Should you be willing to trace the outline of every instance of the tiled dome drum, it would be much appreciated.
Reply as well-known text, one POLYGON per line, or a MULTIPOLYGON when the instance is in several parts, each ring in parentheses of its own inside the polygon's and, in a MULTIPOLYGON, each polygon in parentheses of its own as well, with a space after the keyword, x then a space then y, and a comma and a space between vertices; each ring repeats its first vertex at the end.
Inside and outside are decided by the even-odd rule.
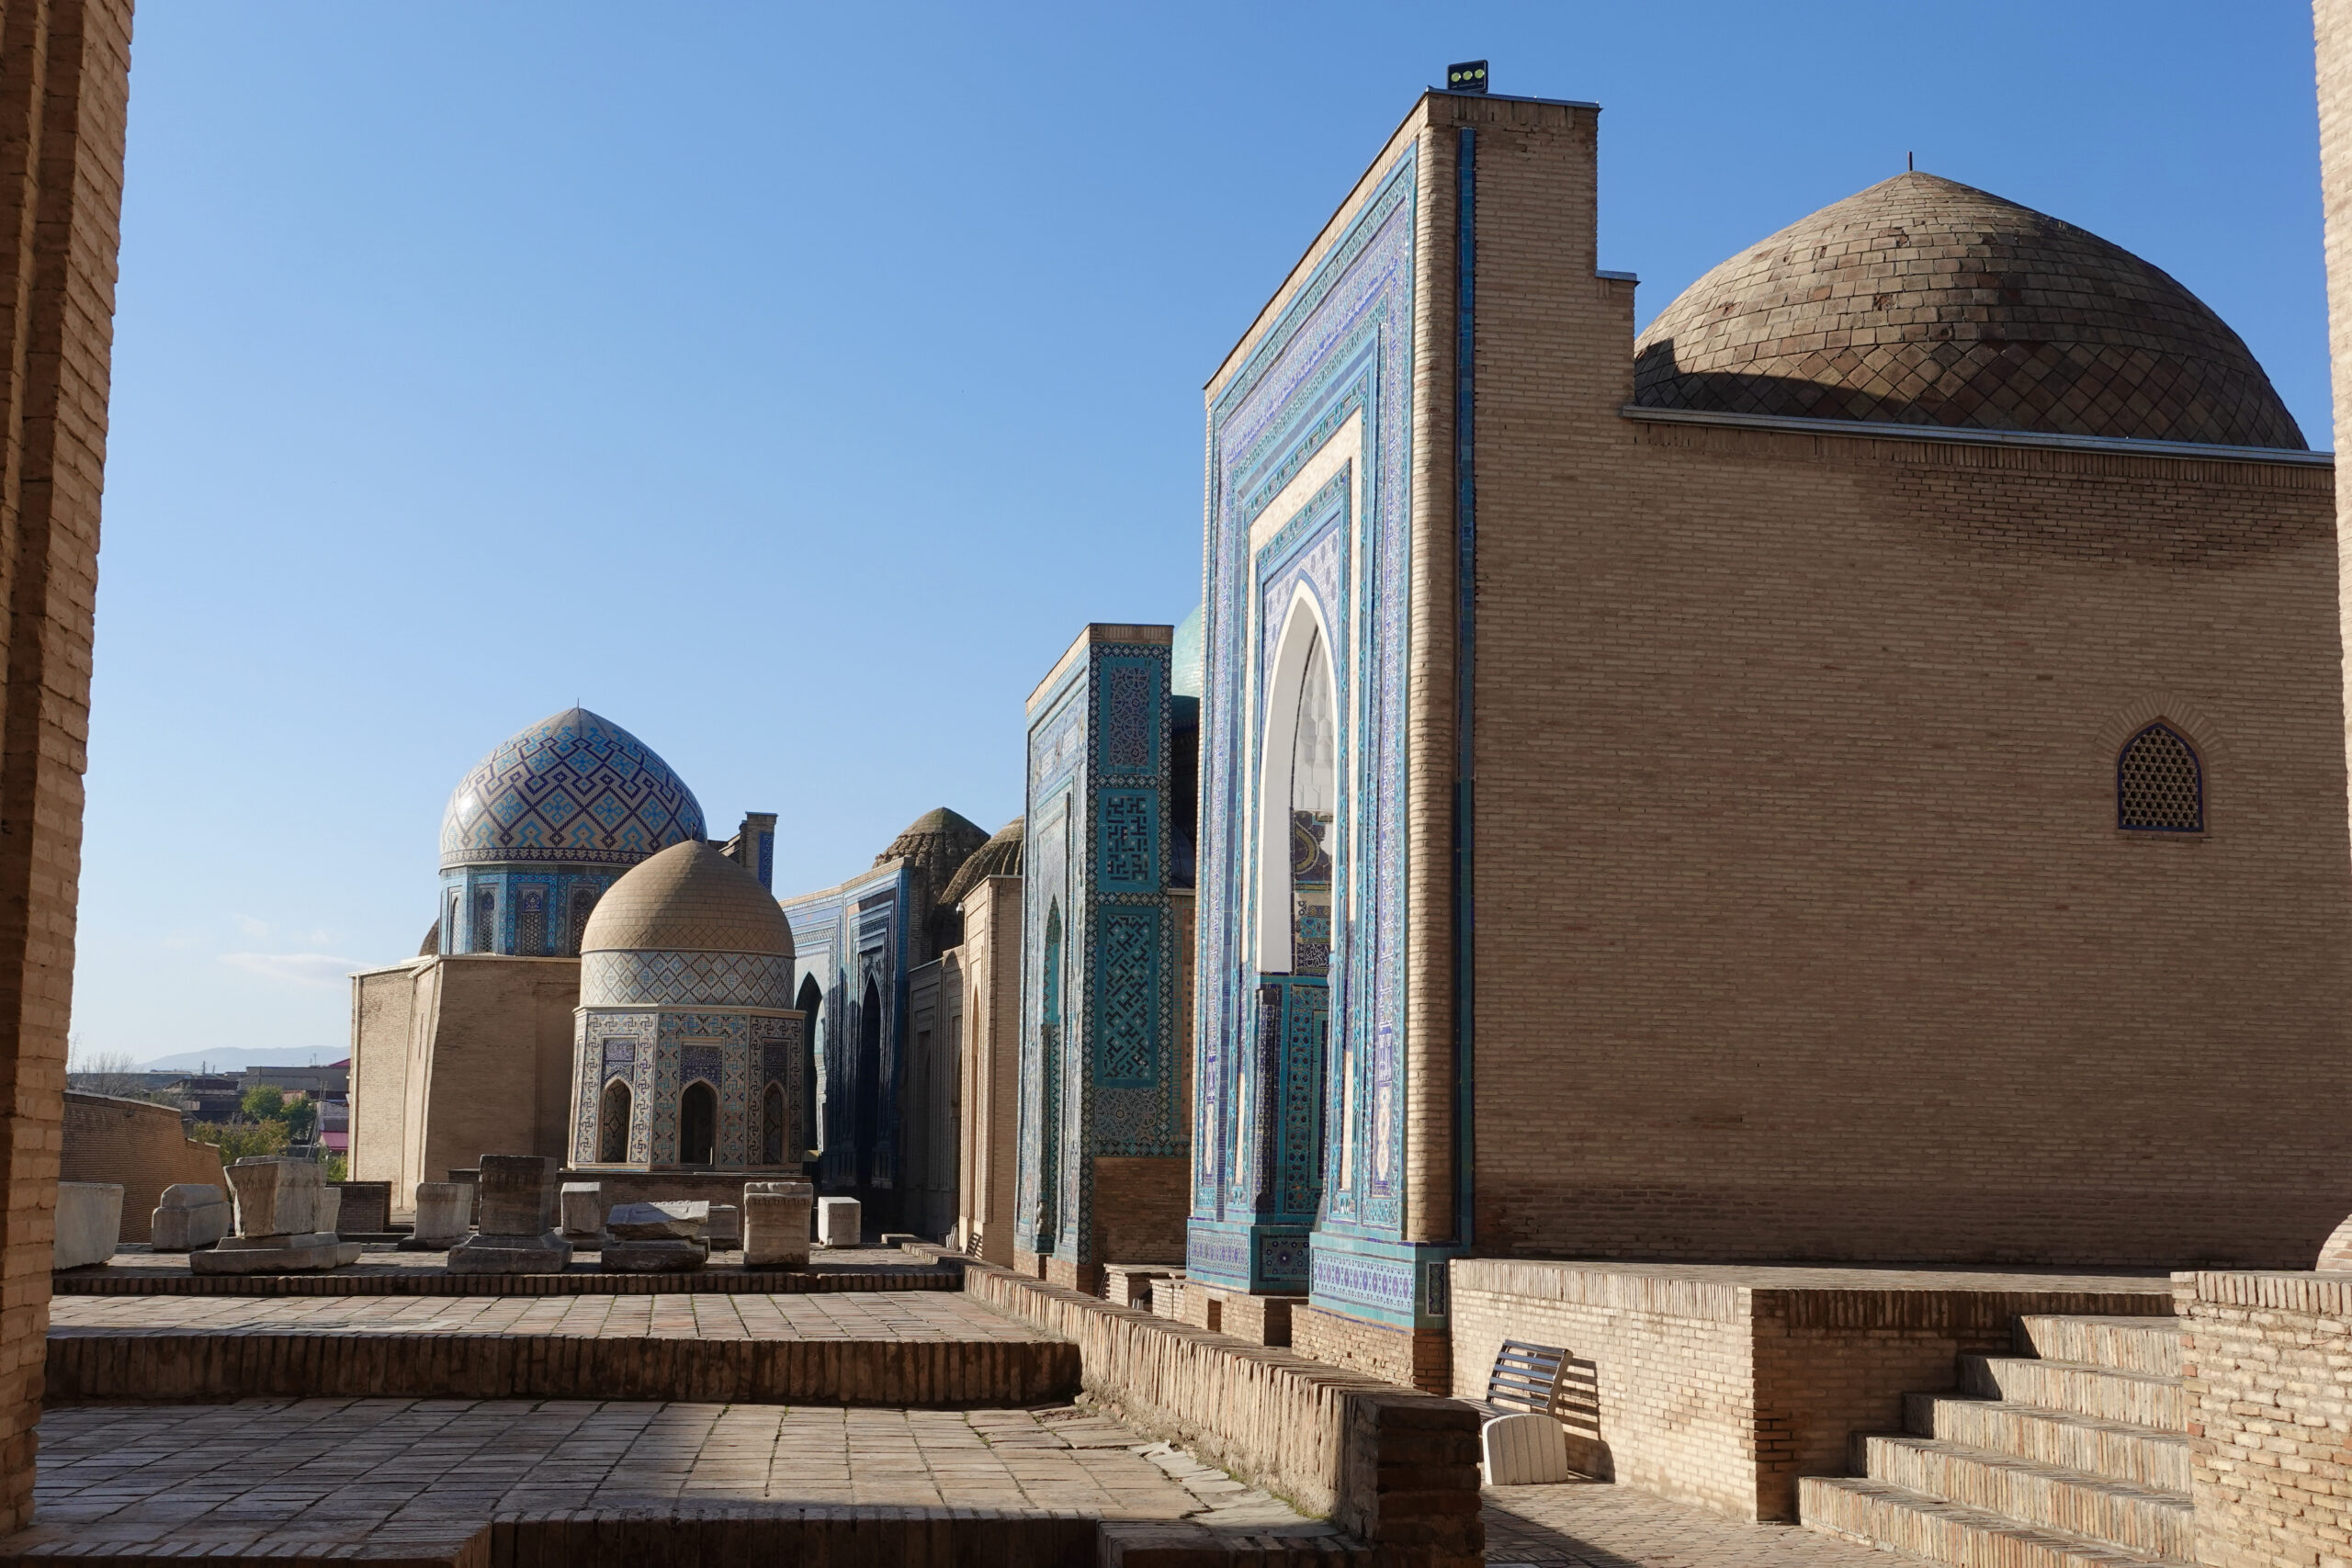
POLYGON ((1938 425, 2302 450, 2303 436, 2245 344, 2210 308, 2158 267, 2075 226, 1952 181, 1916 173, 1895 176, 1811 215, 1716 266, 1660 313, 1636 343, 1635 402, 1643 407, 1938 425))
POLYGON ((466 776, 451 796, 441 831, 441 864, 445 870, 473 863, 541 861, 628 866, 672 845, 705 838, 704 815, 693 794, 661 758, 628 730, 585 709, 575 707, 550 716, 510 738, 466 776))

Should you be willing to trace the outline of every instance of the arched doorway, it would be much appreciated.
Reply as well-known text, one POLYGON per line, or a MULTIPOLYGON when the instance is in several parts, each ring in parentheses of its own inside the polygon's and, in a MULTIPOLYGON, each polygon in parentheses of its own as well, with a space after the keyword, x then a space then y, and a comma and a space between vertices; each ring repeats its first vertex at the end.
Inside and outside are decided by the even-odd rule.
POLYGON ((1062 1149, 1062 1054, 1061 1023, 1063 925, 1057 899, 1049 905, 1043 952, 1040 990, 1041 1094, 1036 1246, 1041 1253, 1053 1250, 1059 1234, 1058 1205, 1062 1149))
POLYGON ((854 1167, 861 1181, 870 1184, 884 1174, 879 1168, 880 1119, 882 1103, 882 1002, 875 978, 868 976, 859 1011, 854 1093, 854 1167))
POLYGON ((718 1107, 716 1093, 710 1085, 698 1079, 686 1087, 680 1102, 679 1162, 687 1165, 713 1165, 718 1107))
POLYGON ((633 1097, 628 1086, 617 1077, 607 1083, 602 1094, 598 1116, 598 1158, 601 1163, 616 1164, 627 1162, 633 1097))
POLYGON ((801 1125, 804 1147, 793 1153, 793 1160, 804 1159, 809 1150, 821 1151, 826 1144, 825 1100, 826 1061, 823 1046, 823 991, 814 972, 804 977, 794 1005, 803 1015, 802 1061, 803 1070, 800 1084, 801 1125))
POLYGON ((786 1097, 782 1086, 770 1081, 763 1095, 763 1113, 762 1162, 768 1165, 786 1164, 788 1129, 786 1097))
POLYGON ((1286 1173, 1272 1197, 1280 1224, 1311 1226, 1321 1210, 1327 1164, 1329 986, 1342 939, 1335 899, 1340 703, 1328 631, 1315 599, 1302 587, 1295 595, 1279 641, 1269 686, 1257 796, 1259 843, 1257 899, 1259 999, 1272 1040, 1279 1041, 1279 1099, 1271 1089, 1242 1121, 1242 1134, 1268 1156, 1263 1169, 1286 1173))

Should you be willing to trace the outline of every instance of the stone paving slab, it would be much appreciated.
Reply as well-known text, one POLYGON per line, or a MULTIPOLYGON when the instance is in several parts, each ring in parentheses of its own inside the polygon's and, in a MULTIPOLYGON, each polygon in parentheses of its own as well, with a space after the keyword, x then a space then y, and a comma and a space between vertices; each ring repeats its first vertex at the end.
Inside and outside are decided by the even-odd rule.
POLYGON ((602 1402, 496 1402, 300 1399, 198 1407, 91 1407, 46 1413, 40 1430, 36 1524, 0 1541, 0 1563, 82 1556, 110 1560, 360 1555, 389 1560, 451 1562, 493 1521, 628 1519, 641 1527, 680 1517, 827 1517, 840 1522, 1050 1519, 1188 1522, 1240 1539, 1329 1539, 1335 1532, 1100 1416, 1070 1408, 950 1411, 602 1402))
POLYGON ((742 1266, 741 1251, 713 1252, 711 1263, 695 1272, 650 1275, 605 1271, 597 1250, 575 1251, 571 1267, 561 1274, 489 1277, 450 1274, 446 1252, 402 1252, 387 1246, 368 1246, 357 1264, 323 1273, 247 1276, 195 1276, 185 1255, 155 1253, 137 1247, 118 1252, 108 1263, 56 1274, 52 1279, 53 1295, 220 1295, 241 1296, 423 1294, 481 1294, 493 1278, 499 1292, 513 1295, 832 1292, 883 1290, 954 1292, 962 1289, 961 1265, 929 1255, 879 1247, 819 1249, 807 1270, 751 1269, 742 1266))
POLYGON ((1482 1495, 1488 1568, 1901 1568, 1925 1560, 1853 1544, 1793 1526, 1740 1522, 1628 1486, 1585 1480, 1555 1484, 1485 1489, 1482 1495))

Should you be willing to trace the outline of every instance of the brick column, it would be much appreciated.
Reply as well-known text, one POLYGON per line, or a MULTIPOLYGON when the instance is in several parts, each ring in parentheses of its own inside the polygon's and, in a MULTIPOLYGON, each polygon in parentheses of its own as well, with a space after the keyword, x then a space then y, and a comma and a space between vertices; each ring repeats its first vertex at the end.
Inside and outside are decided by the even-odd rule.
POLYGON ((0 1210, 0 1530, 19 1528, 31 1518, 34 1450, 40 1404, 80 849, 93 615, 128 86, 131 0, 0 0, 0 655, 6 673, 0 693, 0 1089, 5 1090, 7 1158, 0 1210))

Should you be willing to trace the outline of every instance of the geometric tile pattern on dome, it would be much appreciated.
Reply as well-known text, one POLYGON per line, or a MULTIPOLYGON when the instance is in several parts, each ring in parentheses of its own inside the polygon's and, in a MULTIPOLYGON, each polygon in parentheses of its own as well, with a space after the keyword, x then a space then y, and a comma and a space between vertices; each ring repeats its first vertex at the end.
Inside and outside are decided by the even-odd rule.
POLYGON ((2193 749, 2182 736, 2160 721, 2140 730, 2122 747, 2117 763, 2118 828, 2122 830, 2194 833, 2203 832, 2201 766, 2193 749))
POLYGON ((1635 343, 1637 406, 2296 449, 2307 444, 2259 365, 2233 329, 2177 281, 2143 259, 2075 226, 1948 179, 1913 172, 1895 176, 1816 212, 1719 264, 1660 313, 1635 343))
POLYGON ((466 775, 453 793, 441 828, 442 867, 485 862, 554 861, 579 863, 634 863, 670 845, 705 837, 704 813, 690 790, 652 750, 619 726, 577 706, 551 716, 508 739, 466 775))

